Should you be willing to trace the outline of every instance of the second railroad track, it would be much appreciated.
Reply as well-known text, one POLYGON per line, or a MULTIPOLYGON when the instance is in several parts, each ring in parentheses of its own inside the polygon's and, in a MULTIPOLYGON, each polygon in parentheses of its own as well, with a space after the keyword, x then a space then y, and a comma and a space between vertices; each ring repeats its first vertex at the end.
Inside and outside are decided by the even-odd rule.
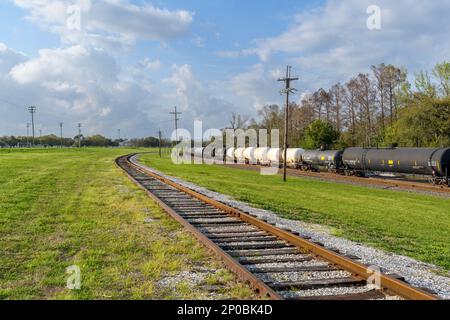
POLYGON ((183 186, 153 172, 138 163, 134 154, 118 158, 116 162, 138 186, 142 188, 157 202, 160 207, 192 233, 206 246, 219 256, 229 269, 250 285, 263 297, 273 299, 346 300, 408 299, 425 300, 434 300, 436 296, 410 285, 397 276, 379 273, 358 262, 356 257, 345 256, 334 250, 301 237, 292 231, 279 228, 248 213, 227 205, 183 186))

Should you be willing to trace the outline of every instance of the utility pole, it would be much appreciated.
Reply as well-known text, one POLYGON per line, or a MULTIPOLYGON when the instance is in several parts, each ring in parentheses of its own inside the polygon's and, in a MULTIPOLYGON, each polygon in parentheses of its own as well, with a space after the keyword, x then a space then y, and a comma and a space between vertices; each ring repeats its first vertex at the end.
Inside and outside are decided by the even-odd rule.
POLYGON ((121 136, 121 129, 117 129, 118 133, 118 138, 120 144, 121 136))
POLYGON ((284 141, 284 148, 283 179, 286 183, 287 177, 286 179, 287 173, 286 174, 287 167, 287 159, 288 139, 288 135, 289 113, 289 96, 292 92, 293 95, 296 89, 290 87, 292 81, 296 81, 300 79, 298 77, 294 78, 291 77, 291 71, 292 67, 287 65, 286 72, 286 77, 277 80, 280 82, 285 82, 285 89, 281 91, 281 94, 286 94, 285 120, 284 141))
POLYGON ((81 148, 81 130, 82 124, 80 123, 78 123, 78 148, 81 148))
POLYGON ((61 122, 59 123, 60 129, 60 136, 61 148, 63 148, 63 122, 61 122))
POLYGON ((26 128, 27 126, 27 147, 29 147, 30 146, 29 141, 29 133, 30 123, 27 123, 26 128))
POLYGON ((40 136, 39 137, 39 142, 41 146, 42 144, 42 129, 39 129, 40 136))
POLYGON ((177 116, 182 114, 181 112, 177 112, 177 108, 175 105, 174 110, 175 110, 174 112, 170 112, 170 114, 174 115, 175 128, 176 140, 176 149, 177 163, 178 161, 179 156, 178 147, 178 121, 180 120, 177 116))
POLYGON ((31 113, 32 125, 32 134, 33 140, 32 138, 33 146, 35 143, 35 135, 34 118, 34 114, 36 113, 37 109, 35 106, 31 106, 27 108, 29 109, 27 110, 31 113))
POLYGON ((158 132, 159 140, 159 156, 161 159, 162 155, 161 151, 162 139, 162 133, 160 128, 158 132))

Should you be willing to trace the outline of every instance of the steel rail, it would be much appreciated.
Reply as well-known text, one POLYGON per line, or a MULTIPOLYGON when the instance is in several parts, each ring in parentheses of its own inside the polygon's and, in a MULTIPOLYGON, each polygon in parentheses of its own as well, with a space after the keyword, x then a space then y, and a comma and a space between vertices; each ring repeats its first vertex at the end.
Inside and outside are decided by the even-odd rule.
MULTIPOLYGON (((177 213, 170 207, 144 187, 129 174, 125 172, 131 181, 146 192, 148 196, 156 202, 159 207, 191 233, 205 246, 221 258, 221 259, 230 271, 234 273, 243 281, 250 284, 260 296, 273 300, 282 300, 283 298, 277 293, 254 275, 231 256, 224 251, 217 245, 177 213)), ((127 156, 127 161, 139 171, 145 174, 150 175, 148 171, 143 169, 132 162, 128 159, 134 155, 127 156)), ((116 164, 120 167, 118 164, 119 157, 116 161, 116 164)))
MULTIPOLYGON (((329 262, 355 275, 355 277, 368 281, 373 275, 369 267, 339 254, 320 245, 282 229, 235 208, 213 199, 177 183, 146 168, 133 159, 138 154, 133 154, 125 157, 130 165, 140 172, 164 183, 201 201, 227 213, 232 216, 237 218, 271 234, 304 251, 305 250, 316 256, 329 262)), ((272 299, 282 299, 279 295, 238 263, 234 259, 177 213, 150 192, 143 188, 149 195, 153 199, 168 213, 190 231, 203 243, 221 257, 224 261, 240 278, 249 282, 263 294, 272 299)), ((402 281, 382 273, 379 275, 381 288, 405 299, 416 300, 438 300, 438 297, 423 290, 414 287, 402 281)), ((142 187, 132 176, 127 174, 138 186, 142 187)))

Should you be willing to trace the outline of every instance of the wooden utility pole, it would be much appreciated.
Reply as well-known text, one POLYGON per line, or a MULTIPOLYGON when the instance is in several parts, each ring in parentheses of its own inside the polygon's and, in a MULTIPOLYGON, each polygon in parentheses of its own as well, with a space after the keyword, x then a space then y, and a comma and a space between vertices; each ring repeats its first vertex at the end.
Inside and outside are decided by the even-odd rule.
POLYGON ((78 148, 81 148, 81 130, 82 124, 80 123, 78 123, 78 148))
POLYGON ((60 129, 60 138, 61 148, 63 148, 63 143, 64 145, 63 140, 63 122, 61 122, 59 123, 60 129))
POLYGON ((162 141, 162 133, 160 128, 158 132, 159 140, 159 156, 161 159, 162 155, 161 149, 162 141))
POLYGON ((284 142, 284 146, 283 175, 283 181, 287 181, 287 157, 288 141, 289 107, 289 95, 295 93, 296 89, 290 87, 291 81, 296 81, 300 79, 298 77, 294 78, 291 77, 291 66, 287 66, 286 71, 286 77, 277 80, 280 82, 285 82, 285 89, 280 92, 286 95, 285 118, 284 142))
POLYGON ((170 112, 170 114, 174 115, 175 128, 176 142, 176 149, 177 163, 178 161, 179 156, 178 147, 178 121, 180 120, 177 116, 182 114, 181 112, 177 112, 177 108, 175 105, 174 110, 175 110, 174 112, 170 112))
POLYGON ((30 111, 31 117, 32 123, 31 121, 32 129, 32 141, 34 147, 35 141, 35 133, 34 116, 35 112, 36 114, 37 108, 35 106, 32 106, 28 107, 28 109, 29 113, 30 111))

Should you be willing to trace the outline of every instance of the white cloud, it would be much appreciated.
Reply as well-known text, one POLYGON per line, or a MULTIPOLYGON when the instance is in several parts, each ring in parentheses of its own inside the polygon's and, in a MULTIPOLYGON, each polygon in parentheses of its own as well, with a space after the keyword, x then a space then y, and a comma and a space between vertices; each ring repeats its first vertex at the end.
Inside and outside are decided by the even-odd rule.
POLYGON ((328 0, 323 6, 297 14, 293 23, 285 31, 274 37, 254 40, 255 45, 248 49, 217 52, 218 56, 233 58, 256 54, 263 63, 272 64, 281 60, 293 65, 295 70, 300 73, 303 87, 312 89, 328 85, 337 81, 343 81, 358 72, 368 72, 370 65, 384 62, 404 66, 413 71, 430 68, 437 62, 447 59, 450 51, 448 15, 450 4, 449 0, 440 1, 402 0, 393 1, 381 0, 375 2, 381 9, 381 30, 369 30, 365 22, 369 16, 366 11, 368 6, 374 4, 373 0, 328 0))
POLYGON ((205 127, 212 128, 222 128, 226 123, 228 118, 232 111, 237 111, 236 106, 224 99, 218 98, 213 92, 213 88, 205 84, 198 80, 193 71, 192 66, 186 64, 182 65, 172 65, 173 72, 171 76, 165 79, 164 83, 170 87, 164 97, 164 101, 177 105, 183 113, 182 117, 183 119, 182 123, 187 129, 192 129, 193 124, 193 120, 202 120, 205 127))
POLYGON ((195 34, 191 40, 191 41, 195 46, 201 48, 205 46, 206 40, 202 37, 196 34, 196 36, 195 34))
POLYGON ((278 94, 277 87, 278 86, 277 79, 281 74, 281 70, 267 70, 263 64, 258 64, 253 66, 246 71, 235 76, 230 79, 226 86, 229 90, 230 95, 237 95, 240 99, 244 99, 245 103, 239 103, 239 105, 249 106, 242 111, 247 112, 253 111, 251 114, 258 110, 267 104, 278 103, 280 99, 278 94))
POLYGON ((138 66, 140 67, 151 71, 160 69, 162 66, 162 62, 161 64, 160 60, 151 60, 147 58, 143 59, 144 60, 139 61, 138 66))
MULTIPOLYGON (((82 46, 73 46, 65 49, 44 49, 39 51, 38 57, 18 62, 10 59, 14 65, 8 72, 0 73, 0 86, 4 89, 0 95, 0 107, 2 116, 6 115, 14 120, 5 123, 0 134, 5 134, 11 132, 17 132, 17 119, 26 119, 26 105, 33 104, 38 107, 37 122, 50 126, 61 121, 67 122, 68 128, 70 123, 83 122, 86 133, 91 133, 114 131, 117 126, 123 127, 124 131, 140 133, 145 130, 146 124, 152 123, 146 112, 151 108, 150 102, 155 98, 147 82, 139 80, 145 78, 145 70, 141 71, 142 75, 135 80, 129 72, 136 72, 140 70, 120 69, 115 60, 103 50, 90 49, 82 46)), ((13 51, 9 49, 0 51, 0 60, 5 58, 4 52, 13 51)))
POLYGON ((170 10, 158 8, 149 4, 135 5, 126 0, 76 0, 69 2, 61 0, 13 0, 16 5, 29 11, 28 19, 43 28, 59 34, 64 43, 72 44, 91 45, 104 48, 113 49, 130 46, 139 40, 156 40, 161 41, 185 35, 193 20, 193 13, 185 10, 170 10), (74 5, 80 9, 80 22, 81 30, 71 27, 73 20, 78 18, 78 14, 67 9, 74 5))

